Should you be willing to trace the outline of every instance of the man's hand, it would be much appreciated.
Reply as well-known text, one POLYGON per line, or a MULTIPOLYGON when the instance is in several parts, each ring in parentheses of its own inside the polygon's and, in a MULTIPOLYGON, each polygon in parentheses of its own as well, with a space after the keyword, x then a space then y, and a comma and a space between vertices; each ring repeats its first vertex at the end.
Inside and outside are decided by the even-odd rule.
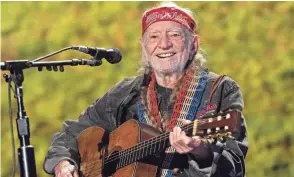
MULTIPOLYGON (((180 127, 174 127, 173 131, 171 132, 169 138, 171 146, 175 148, 176 152, 180 153, 181 154, 192 153, 197 150, 201 143, 200 137, 199 136, 189 137, 185 135, 187 134, 183 131, 182 131, 180 127)), ((184 120, 183 123, 185 125, 189 124, 192 121, 184 120)))
POLYGON ((78 171, 75 167, 75 166, 71 164, 68 160, 62 160, 55 168, 54 173, 55 171, 55 176, 58 177, 78 177, 78 171))

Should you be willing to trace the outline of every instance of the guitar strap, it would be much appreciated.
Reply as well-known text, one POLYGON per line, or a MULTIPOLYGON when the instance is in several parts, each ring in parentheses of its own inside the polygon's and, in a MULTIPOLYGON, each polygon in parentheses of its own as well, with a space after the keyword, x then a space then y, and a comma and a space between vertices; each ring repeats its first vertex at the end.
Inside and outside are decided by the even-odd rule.
MULTIPOLYGON (((211 110, 215 110, 217 112, 221 111, 220 110, 220 105, 217 106, 216 104, 212 104, 212 99, 214 94, 216 90, 219 86, 221 82, 226 75, 220 75, 214 82, 211 87, 210 90, 207 102, 208 103, 204 105, 204 106, 197 110, 198 111, 196 115, 198 116, 196 117, 201 117, 209 111, 211 110)), ((218 103, 221 104, 221 102, 218 103)))
MULTIPOLYGON (((196 117, 196 112, 199 106, 207 81, 207 72, 201 72, 200 77, 195 76, 191 78, 190 83, 186 89, 186 94, 182 96, 182 100, 180 100, 182 103, 179 110, 176 110, 179 112, 176 112, 177 116, 176 122, 172 125, 182 127, 182 120, 185 119, 193 121, 196 117)), ((171 147, 170 147, 166 149, 166 155, 162 165, 162 170, 160 175, 158 176, 163 177, 172 177, 173 174, 169 167, 174 155, 175 151, 175 149, 171 147)), ((144 110, 144 106, 141 102, 139 105, 138 103, 138 117, 140 122, 150 124, 152 125, 150 119, 144 110)), ((175 114, 175 110, 174 113, 172 114, 175 114)))
POLYGON ((212 86, 210 92, 208 100, 209 101, 209 105, 211 105, 212 97, 215 91, 218 87, 220 83, 222 80, 226 75, 220 75, 215 81, 212 86))

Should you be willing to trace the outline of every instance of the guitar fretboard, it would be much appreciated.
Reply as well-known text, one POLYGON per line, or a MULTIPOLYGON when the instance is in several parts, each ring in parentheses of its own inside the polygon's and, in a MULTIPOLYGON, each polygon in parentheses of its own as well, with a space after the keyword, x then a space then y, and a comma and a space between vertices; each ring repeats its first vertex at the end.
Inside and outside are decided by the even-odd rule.
MULTIPOLYGON (((169 139, 169 132, 167 132, 155 137, 154 137, 148 140, 141 142, 134 146, 120 151, 115 154, 111 155, 110 157, 105 160, 104 164, 107 164, 112 162, 116 160, 118 160, 117 165, 117 169, 121 168, 125 166, 140 160, 150 155, 153 155, 157 153, 157 152, 161 152, 165 150, 166 148, 170 146, 169 139)), ((187 126, 187 125, 182 127, 182 129, 186 131, 189 135, 193 127, 191 125, 187 126)))

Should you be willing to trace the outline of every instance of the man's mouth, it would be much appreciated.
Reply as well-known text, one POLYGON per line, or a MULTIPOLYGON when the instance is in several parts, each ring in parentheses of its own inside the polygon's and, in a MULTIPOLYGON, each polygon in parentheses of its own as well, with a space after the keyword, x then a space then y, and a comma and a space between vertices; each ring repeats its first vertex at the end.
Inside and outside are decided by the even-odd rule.
POLYGON ((170 57, 176 54, 177 53, 170 52, 168 53, 164 53, 156 55, 157 57, 161 58, 165 58, 170 57))

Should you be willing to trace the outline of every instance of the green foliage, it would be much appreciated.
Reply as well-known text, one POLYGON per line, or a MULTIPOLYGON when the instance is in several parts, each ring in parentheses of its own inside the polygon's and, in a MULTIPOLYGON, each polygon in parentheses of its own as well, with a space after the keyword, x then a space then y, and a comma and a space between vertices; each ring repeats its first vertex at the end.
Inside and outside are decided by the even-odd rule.
MULTIPOLYGON (((39 72, 33 69, 25 71, 24 94, 24 101, 27 113, 30 119, 31 133, 31 143, 35 148, 38 177, 47 176, 42 169, 43 160, 49 146, 52 134, 60 130, 63 121, 67 119, 76 119, 80 113, 93 101, 104 93, 116 83, 127 76, 135 75, 139 65, 140 56, 141 15, 146 8, 154 6, 157 2, 1 2, 1 36, 2 40, 1 51, 1 60, 27 59, 31 60, 65 47, 80 44, 88 46, 115 47, 120 48, 123 54, 123 60, 120 64, 112 65, 105 62, 102 67, 66 67, 64 73, 46 72, 39 72)), ((294 50, 294 2, 179 2, 179 4, 192 9, 197 15, 199 23, 198 31, 201 38, 201 44, 208 54, 210 70, 228 75, 238 82, 242 89, 245 102, 244 114, 247 119, 250 149, 246 158, 247 176, 270 177, 280 176, 287 177, 294 176, 294 165, 293 160, 294 148, 293 144, 294 138, 292 123, 294 119, 294 104, 293 100, 294 76, 294 64, 293 60, 294 50)), ((12 160, 9 127, 7 92, 7 85, 2 78, 1 91, 2 98, 1 147, 2 164, 1 168, 3 177, 11 176, 11 168, 12 160)), ((63 60, 75 58, 87 58, 88 56, 75 52, 65 52, 50 59, 55 60, 63 60)), ((12 107, 16 110, 15 100, 12 107)), ((15 139, 18 145, 17 134, 15 139)))

